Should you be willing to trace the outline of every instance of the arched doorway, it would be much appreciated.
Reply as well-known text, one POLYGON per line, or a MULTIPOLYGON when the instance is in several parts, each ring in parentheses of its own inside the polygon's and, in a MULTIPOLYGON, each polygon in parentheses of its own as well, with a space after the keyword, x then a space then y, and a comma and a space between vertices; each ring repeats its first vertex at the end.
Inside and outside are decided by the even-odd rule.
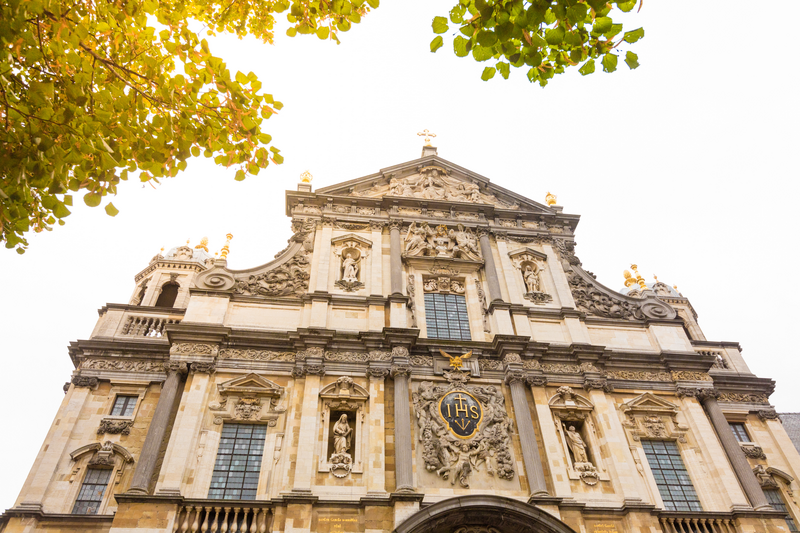
POLYGON ((575 533, 575 531, 556 518, 530 504, 503 497, 491 495, 468 495, 444 500, 423 509, 410 517, 396 528, 394 533, 575 533))

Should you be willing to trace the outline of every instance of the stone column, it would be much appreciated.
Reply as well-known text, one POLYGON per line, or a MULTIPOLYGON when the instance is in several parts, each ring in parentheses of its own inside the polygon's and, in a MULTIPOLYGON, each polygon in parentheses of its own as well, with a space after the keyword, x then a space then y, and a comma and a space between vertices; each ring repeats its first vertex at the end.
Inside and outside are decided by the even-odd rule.
POLYGON ((139 457, 136 465, 131 484, 128 492, 138 494, 148 494, 150 483, 154 473, 160 449, 167 434, 169 420, 175 403, 180 401, 181 394, 182 376, 187 373, 187 364, 180 362, 170 362, 165 365, 168 373, 167 378, 162 387, 158 402, 152 419, 139 457))
POLYGON ((385 475, 385 427, 384 416, 385 394, 385 379, 389 373, 389 369, 372 367, 367 370, 369 378, 369 390, 370 394, 369 405, 369 425, 368 482, 367 487, 368 493, 386 493, 385 475))
POLYGON ((717 390, 712 388, 704 389, 678 389, 679 394, 696 396, 703 405, 737 476, 754 510, 766 510, 771 508, 756 477, 752 470, 717 401, 719 394, 717 390))
POLYGON ((197 445, 197 441, 203 420, 203 415, 208 399, 210 379, 215 370, 215 364, 210 362, 192 362, 190 366, 191 380, 190 384, 180 401, 179 411, 174 422, 167 449, 165 454, 161 473, 156 488, 156 494, 177 495, 181 494, 182 484, 185 474, 188 479, 192 475, 187 473, 187 469, 194 467, 195 460, 190 462, 190 458, 194 456, 197 445))
POLYGON ((398 220, 393 220, 389 222, 390 230, 390 281, 391 279, 390 292, 391 295, 402 295, 402 258, 401 260, 402 246, 400 232, 402 222, 398 220))
POLYGON ((321 359, 312 359, 308 358, 304 367, 297 367, 294 373, 295 379, 304 374, 305 380, 301 411, 301 418, 298 434, 297 453, 294 480, 292 491, 309 493, 311 489, 312 478, 316 469, 313 459, 317 446, 317 425, 319 394, 321 377, 326 373, 321 359))
POLYGON ((505 357, 507 361, 506 368, 505 382, 509 385, 516 421, 516 426, 519 434, 524 464, 532 496, 548 496, 545 479, 537 442, 536 435, 525 390, 526 374, 521 368, 513 368, 522 364, 509 364, 508 360, 514 356, 519 359, 518 355, 510 354, 505 357))
MULTIPOLYGON (((410 374, 410 365, 406 362, 408 357, 395 357, 391 372, 394 382, 395 453, 396 483, 397 492, 414 492, 412 460, 412 446, 408 379, 410 374)), ((406 356, 407 350, 402 348, 406 356)), ((397 352, 398 347, 392 351, 397 352)))
POLYGON ((479 227, 477 230, 479 237, 481 252, 484 262, 484 267, 487 279, 489 290, 489 297, 490 303, 496 301, 502 301, 502 295, 497 271, 489 239, 489 232, 488 228, 479 227))

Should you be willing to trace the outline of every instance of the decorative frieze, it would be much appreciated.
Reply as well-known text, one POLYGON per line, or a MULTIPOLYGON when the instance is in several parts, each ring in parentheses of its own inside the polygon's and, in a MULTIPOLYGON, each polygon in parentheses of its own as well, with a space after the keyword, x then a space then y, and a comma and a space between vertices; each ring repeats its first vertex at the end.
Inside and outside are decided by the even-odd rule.
POLYGON ((124 420, 102 419, 100 425, 97 430, 97 434, 116 434, 129 435, 134 422, 131 420, 124 420))
POLYGON ((503 371, 503 362, 499 360, 495 359, 483 358, 478 359, 479 368, 483 371, 487 370, 494 371, 503 371))
POLYGON ((704 372, 686 371, 672 371, 671 376, 672 380, 677 381, 713 381, 713 378, 709 374, 704 372))
POLYGON ((164 363, 159 362, 141 361, 119 360, 85 359, 80 366, 81 369, 122 371, 135 372, 163 372, 165 369, 164 363))
POLYGON ((295 352, 286 352, 265 350, 245 349, 234 349, 227 348, 219 350, 218 359, 234 359, 258 361, 276 361, 291 362, 295 360, 295 352))
POLYGON ((365 352, 337 351, 329 351, 325 352, 324 359, 327 361, 354 363, 367 363, 369 360, 369 354, 365 352))
POLYGON ((170 355, 174 355, 191 356, 195 355, 208 356, 216 356, 218 352, 218 346, 210 344, 200 343, 181 342, 173 344, 170 348, 170 355))
POLYGON ((428 367, 433 366, 433 356, 412 355, 409 359, 410 364, 413 366, 423 366, 428 367))
POLYGON ((373 350, 369 352, 369 361, 392 361, 392 353, 388 351, 382 350, 373 350))
POLYGON ((216 372, 216 364, 212 362, 193 362, 190 366, 190 373, 203 373, 212 374, 216 372))
POLYGON ((743 403, 764 404, 770 404, 766 394, 754 393, 721 393, 718 401, 729 402, 743 403))
POLYGON ((669 372, 657 372, 635 371, 609 371, 606 376, 610 379, 638 381, 671 381, 672 378, 669 372))

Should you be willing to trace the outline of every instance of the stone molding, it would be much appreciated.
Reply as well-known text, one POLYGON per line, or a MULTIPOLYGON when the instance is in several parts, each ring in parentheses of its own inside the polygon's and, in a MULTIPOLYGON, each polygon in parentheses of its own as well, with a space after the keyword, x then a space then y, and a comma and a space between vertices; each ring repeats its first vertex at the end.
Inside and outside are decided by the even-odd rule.
POLYGON ((98 386, 98 378, 86 376, 77 375, 72 377, 71 382, 75 387, 86 387, 91 389, 96 390, 98 386))
POLYGON ((102 419, 96 433, 100 435, 103 434, 116 434, 129 435, 134 422, 131 420, 124 420, 102 419))

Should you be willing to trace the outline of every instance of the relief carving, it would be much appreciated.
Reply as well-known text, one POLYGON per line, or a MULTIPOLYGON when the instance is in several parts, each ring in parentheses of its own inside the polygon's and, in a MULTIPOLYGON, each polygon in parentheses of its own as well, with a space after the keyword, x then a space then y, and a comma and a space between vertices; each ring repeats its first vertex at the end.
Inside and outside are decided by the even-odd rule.
POLYGON ((645 393, 620 405, 620 410, 626 418, 623 425, 630 434, 630 438, 634 441, 638 441, 642 438, 659 438, 676 439, 681 442, 686 442, 685 435, 689 428, 680 424, 676 418, 679 411, 678 406, 658 396, 649 393, 645 393))
POLYGON ((765 404, 770 404, 766 394, 761 394, 757 393, 753 394, 725 393, 721 393, 718 401, 731 402, 765 404))
POLYGON ((478 359, 479 367, 482 371, 486 370, 503 371, 503 362, 499 360, 495 359, 483 358, 478 359))
POLYGON ((490 333, 488 310, 487 300, 480 280, 476 279, 475 280, 476 287, 481 309, 484 331, 484 333, 490 333))
POLYGON ((88 377, 79 375, 75 376, 71 379, 71 383, 76 387, 85 387, 89 388, 96 389, 98 385, 98 379, 95 377, 88 377))
POLYGON ((655 372, 633 371, 609 371, 607 375, 608 379, 645 381, 671 381, 671 375, 667 372, 655 372))
MULTIPOLYGON (((768 470, 764 465, 757 465, 753 468, 753 472, 758 480, 762 488, 773 489, 779 488, 778 484, 768 470)), ((767 457, 762 457, 765 459, 767 457)))
POLYGON ((170 355, 197 355, 216 356, 218 351, 218 347, 210 344, 192 343, 183 342, 173 344, 170 349, 170 355))
POLYGON ((713 381, 713 378, 707 373, 702 372, 684 371, 674 371, 670 373, 673 381, 713 381))
POLYGON ((476 237, 472 230, 458 223, 456 230, 452 229, 448 230, 447 225, 438 225, 434 231, 426 222, 419 225, 412 221, 405 238, 405 254, 409 256, 429 256, 453 258, 458 258, 475 261, 481 261, 481 255, 476 237))
POLYGON ((407 290, 409 297, 407 305, 409 309, 411 316, 411 328, 417 328, 416 304, 415 301, 416 297, 416 293, 415 276, 409 274, 407 277, 407 290))
POLYGON ((475 183, 463 181, 449 176, 447 170, 439 166, 428 166, 419 170, 419 174, 404 178, 391 178, 388 185, 379 186, 356 193, 360 196, 378 197, 386 195, 390 196, 409 197, 434 200, 445 200, 461 202, 493 204, 508 209, 518 209, 520 205, 502 201, 492 194, 481 192, 479 186, 475 183))
POLYGON ((261 409, 261 405, 260 398, 256 397, 255 398, 241 397, 234 406, 234 419, 239 420, 250 420, 257 419, 261 409))
POLYGON ((116 434, 129 435, 134 422, 131 420, 120 420, 102 419, 99 427, 97 430, 97 434, 116 434))
POLYGON ((392 353, 387 351, 377 350, 373 350, 369 352, 369 361, 392 361, 392 353))
POLYGON ((411 366, 433 366, 433 357, 429 356, 416 355, 412 355, 409 359, 411 366))
POLYGON ((760 410, 756 413, 762 421, 771 420, 780 420, 779 416, 774 409, 769 409, 765 410, 760 410))
POLYGON ((82 362, 80 368, 83 369, 106 370, 132 371, 139 372, 163 372, 165 369, 163 363, 159 363, 142 361, 113 361, 94 359, 87 359, 82 362))
POLYGON ((441 276, 437 278, 428 278, 423 280, 423 286, 424 292, 452 292, 458 294, 462 294, 465 292, 465 288, 463 280, 452 279, 448 277, 441 276))
POLYGON ((226 349, 219 350, 219 359, 236 359, 260 361, 285 361, 290 362, 295 360, 295 353, 291 352, 280 352, 263 350, 243 349, 226 349))
POLYGON ((212 374, 216 371, 216 367, 215 363, 211 362, 192 362, 190 368, 191 373, 203 373, 212 374))
POLYGON ((766 460, 767 458, 762 448, 758 446, 752 445, 741 445, 741 448, 744 453, 746 457, 754 459, 762 459, 766 460))
POLYGON ((335 352, 327 351, 324 356, 325 360, 330 361, 354 363, 365 363, 369 361, 369 354, 364 352, 351 352, 347 351, 343 352, 335 352))
POLYGON ((449 479, 451 484, 457 483, 468 489, 470 476, 481 471, 481 466, 485 466, 488 475, 511 480, 514 475, 514 465, 510 450, 510 435, 512 423, 506 411, 502 392, 496 386, 471 386, 466 384, 470 377, 465 373, 456 370, 444 373, 448 383, 436 385, 430 381, 421 382, 417 391, 412 394, 414 410, 419 428, 419 439, 423 447, 423 454, 426 470, 444 479, 449 479), (451 404, 450 410, 441 411, 451 404), (448 402, 444 402, 444 396, 448 396, 448 402))

